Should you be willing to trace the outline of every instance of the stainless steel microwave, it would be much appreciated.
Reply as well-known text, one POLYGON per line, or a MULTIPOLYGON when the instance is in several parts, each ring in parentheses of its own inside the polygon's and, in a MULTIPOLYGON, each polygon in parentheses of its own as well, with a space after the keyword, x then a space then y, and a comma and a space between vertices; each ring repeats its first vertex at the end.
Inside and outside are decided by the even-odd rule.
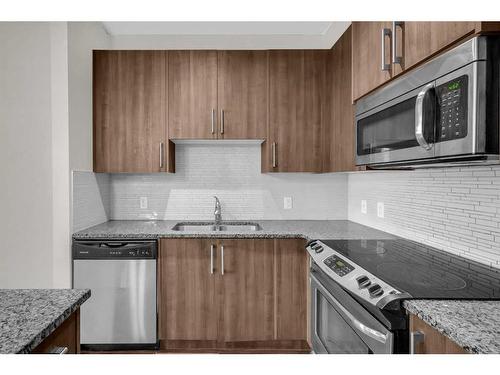
POLYGON ((375 168, 408 168, 450 165, 464 165, 480 163, 499 163, 499 102, 500 38, 495 36, 479 36, 471 39, 392 81, 382 88, 357 101, 355 110, 356 142, 356 164, 369 166, 375 168))

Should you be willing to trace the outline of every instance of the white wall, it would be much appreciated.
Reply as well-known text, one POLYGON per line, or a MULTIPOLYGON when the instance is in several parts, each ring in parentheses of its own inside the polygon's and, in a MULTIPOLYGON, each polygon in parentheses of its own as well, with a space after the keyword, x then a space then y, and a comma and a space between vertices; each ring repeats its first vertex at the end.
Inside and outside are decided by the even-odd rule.
POLYGON ((69 93, 69 130, 70 170, 92 171, 93 167, 92 146, 92 49, 110 49, 110 38, 100 22, 68 22, 68 49, 69 93))
POLYGON ((51 87, 51 32, 49 23, 0 23, 0 174, 2 181, 0 185, 0 237, 2 241, 0 247, 0 288, 25 287, 51 287, 53 282, 52 268, 53 228, 52 206, 53 198, 51 87))
POLYGON ((0 22, 0 175, 2 179, 0 186, 0 239, 0 288, 43 288, 71 286, 70 242, 71 232, 70 193, 70 149, 72 164, 82 168, 91 169, 91 91, 91 42, 79 47, 79 43, 100 37, 91 33, 97 24, 70 26, 71 36, 66 22, 0 22))

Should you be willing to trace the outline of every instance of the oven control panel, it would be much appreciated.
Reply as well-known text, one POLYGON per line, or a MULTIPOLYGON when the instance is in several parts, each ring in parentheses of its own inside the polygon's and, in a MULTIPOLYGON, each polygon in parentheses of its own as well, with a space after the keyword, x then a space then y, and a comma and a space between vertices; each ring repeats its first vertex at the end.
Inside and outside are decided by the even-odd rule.
POLYGON ((467 137, 467 94, 468 76, 464 75, 451 81, 444 83, 436 88, 438 107, 436 134, 436 142, 442 142, 467 137))
POLYGON ((369 303, 382 309, 395 299, 411 298, 411 296, 404 292, 398 290, 356 264, 320 241, 311 241, 306 248, 313 261, 332 279, 349 292, 361 298, 369 303))
POLYGON ((328 267, 338 275, 342 277, 354 270, 354 267, 342 259, 335 255, 332 255, 323 261, 327 266, 328 267))

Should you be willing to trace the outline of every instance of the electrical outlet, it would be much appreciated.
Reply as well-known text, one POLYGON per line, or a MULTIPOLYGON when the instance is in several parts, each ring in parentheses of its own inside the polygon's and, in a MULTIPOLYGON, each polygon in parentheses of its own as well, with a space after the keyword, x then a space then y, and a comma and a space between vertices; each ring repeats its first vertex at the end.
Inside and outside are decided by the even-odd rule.
POLYGON ((148 201, 147 197, 140 197, 140 208, 143 209, 147 209, 148 207, 148 201))
POLYGON ((384 218, 384 203, 382 202, 377 202, 377 216, 380 218, 384 218))
POLYGON ((361 200, 361 213, 366 214, 367 212, 367 201, 365 200, 361 200))
POLYGON ((292 197, 284 197, 284 209, 292 209, 293 206, 292 197))

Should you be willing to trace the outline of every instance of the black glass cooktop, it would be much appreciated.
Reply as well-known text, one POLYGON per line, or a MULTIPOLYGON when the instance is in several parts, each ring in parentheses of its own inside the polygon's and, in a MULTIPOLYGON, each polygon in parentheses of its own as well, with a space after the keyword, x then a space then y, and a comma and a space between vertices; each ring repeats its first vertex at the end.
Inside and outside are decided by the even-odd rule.
POLYGON ((332 248, 369 272, 383 280, 397 289, 408 292, 413 298, 438 299, 500 299, 500 270, 494 269, 473 261, 427 246, 412 241, 401 239, 391 240, 320 240, 326 245, 332 248))

